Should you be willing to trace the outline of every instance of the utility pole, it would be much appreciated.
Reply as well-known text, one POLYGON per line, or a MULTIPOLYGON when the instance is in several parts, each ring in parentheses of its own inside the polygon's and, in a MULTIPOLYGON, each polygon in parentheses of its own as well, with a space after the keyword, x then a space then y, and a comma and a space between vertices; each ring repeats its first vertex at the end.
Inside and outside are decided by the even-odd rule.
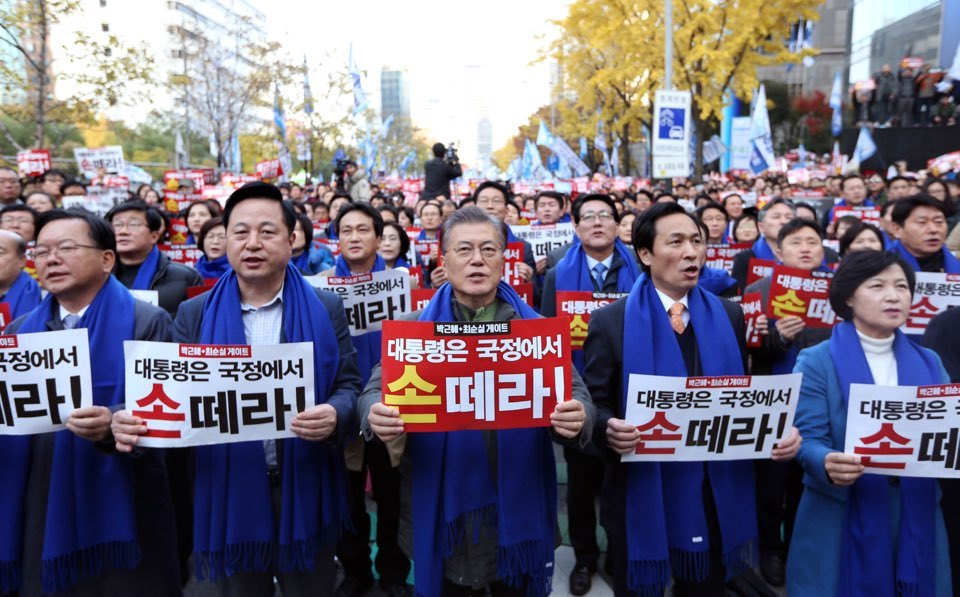
MULTIPOLYGON (((673 27, 672 0, 664 0, 665 9, 665 47, 664 51, 665 59, 665 74, 664 89, 673 91, 673 27)), ((666 178, 666 191, 672 194, 672 178, 666 178)), ((656 127, 657 123, 651 123, 656 127)))

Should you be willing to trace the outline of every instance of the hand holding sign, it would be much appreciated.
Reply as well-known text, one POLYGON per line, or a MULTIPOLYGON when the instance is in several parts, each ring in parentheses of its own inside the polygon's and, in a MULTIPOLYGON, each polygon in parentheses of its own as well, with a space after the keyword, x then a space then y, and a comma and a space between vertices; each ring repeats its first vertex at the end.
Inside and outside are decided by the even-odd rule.
POLYGON ((123 453, 129 453, 136 447, 139 441, 139 437, 147 433, 147 426, 142 418, 131 415, 127 410, 121 410, 113 414, 111 428, 116 444, 116 451, 123 453))
POLYGON ((863 475, 864 471, 864 467, 860 462, 859 456, 837 452, 832 452, 827 454, 824 460, 824 467, 831 482, 838 486, 847 486, 851 485, 863 475))
POLYGON ((373 431, 381 441, 386 442, 392 441, 400 437, 404 432, 404 423, 400 416, 399 410, 379 402, 371 406, 368 418, 370 426, 373 431))
POLYGON ((608 443, 615 452, 622 455, 633 453, 640 438, 640 434, 636 426, 626 422, 622 419, 612 418, 608 420, 606 434, 608 443))
POLYGON ((571 400, 558 403, 550 417, 551 424, 556 433, 562 437, 569 439, 577 437, 582 430, 586 417, 583 404, 575 400, 571 400))
POLYGON ((805 323, 802 317, 796 316, 787 316, 774 322, 774 325, 780 335, 787 341, 793 341, 805 327, 805 323))
POLYGON ((309 441, 321 441, 326 439, 336 430, 337 420, 337 413, 333 406, 326 404, 322 404, 307 409, 294 417, 290 426, 291 431, 302 439, 309 441))
POLYGON ((72 412, 66 423, 66 428, 79 437, 94 442, 102 441, 109 431, 112 418, 110 410, 102 406, 91 406, 77 409, 72 412))
POLYGON ((787 437, 780 440, 773 449, 771 455, 772 460, 777 461, 788 461, 794 459, 802 443, 802 438, 797 427, 792 426, 787 437))

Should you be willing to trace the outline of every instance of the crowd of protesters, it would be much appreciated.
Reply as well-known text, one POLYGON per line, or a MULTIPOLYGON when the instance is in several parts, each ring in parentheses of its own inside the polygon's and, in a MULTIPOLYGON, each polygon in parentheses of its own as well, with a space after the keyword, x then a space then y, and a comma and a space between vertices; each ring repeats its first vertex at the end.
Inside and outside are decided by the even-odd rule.
POLYGON ((0 595, 178 595, 193 578, 228 596, 305 595, 364 595, 376 581, 388 595, 544 595, 559 581, 574 595, 586 595, 603 567, 617 595, 680 595, 766 594, 751 579, 801 595, 947 595, 960 584, 960 488, 956 482, 877 476, 843 450, 846 400, 850 383, 925 385, 960 381, 959 309, 936 317, 919 345, 899 331, 911 308, 916 272, 960 273, 960 185, 956 179, 846 174, 794 185, 783 175, 676 183, 670 188, 635 185, 568 194, 539 188, 522 195, 502 182, 482 181, 465 196, 416 197, 363 180, 362 199, 347 186, 247 183, 221 202, 200 200, 172 214, 159 191, 145 184, 103 216, 60 207, 64 196, 85 194, 85 185, 54 169, 29 182, 0 167, 0 300, 12 309, 6 334, 88 328, 96 405, 76 411, 61 433, 0 439, 0 595), (407 316, 424 321, 499 321, 557 315, 557 291, 628 292, 628 296, 593 313, 582 353, 574 353, 571 402, 558 406, 547 429, 407 434, 397 410, 383 403, 379 343, 350 338, 340 298, 306 284, 304 276, 346 276, 421 266, 423 285, 438 290, 424 311, 407 316), (145 423, 123 409, 123 339, 202 344, 315 343, 316 403, 294 418, 294 439, 157 451, 136 446, 145 423), (781 438, 770 460, 711 463, 622 463, 618 456, 635 450, 640 432, 623 419, 626 373, 677 376, 767 374, 792 371, 805 374, 794 428, 781 438), (751 257, 805 270, 834 270, 830 302, 843 321, 832 330, 808 329, 799 316, 761 322, 762 347, 746 348, 744 315, 733 300, 744 292, 769 293, 770 278, 747 283, 751 257), (575 240, 543 257, 525 241, 519 276, 534 287, 531 308, 500 278, 511 225, 569 223, 575 240), (552 441, 563 447, 569 538, 577 561, 568 579, 553 579, 553 555, 559 533, 552 441), (192 267, 177 263, 160 249, 171 235, 171 219, 181 219, 203 256, 192 267), (747 245, 728 271, 704 267, 708 245, 747 245), (878 207, 879 225, 834 213, 835 207, 878 207), (368 473, 376 506, 376 556, 372 555, 366 493, 368 473), (158 308, 133 299, 128 290, 157 290, 158 308), (437 241, 409 263, 410 243, 437 241), (606 557, 597 542, 597 525, 607 531, 606 557), (188 299, 189 289, 206 285, 211 289, 188 299))

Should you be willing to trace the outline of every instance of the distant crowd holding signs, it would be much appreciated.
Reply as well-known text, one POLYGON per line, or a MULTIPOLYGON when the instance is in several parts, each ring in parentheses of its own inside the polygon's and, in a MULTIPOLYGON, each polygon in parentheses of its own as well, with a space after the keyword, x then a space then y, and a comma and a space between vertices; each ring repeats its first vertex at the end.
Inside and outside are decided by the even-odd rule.
POLYGON ((222 595, 301 595, 362 595, 377 580, 389 595, 544 595, 562 583, 575 595, 586 594, 602 568, 617 595, 714 595, 771 585, 795 595, 946 594, 960 586, 960 276, 957 174, 933 171, 954 161, 939 159, 924 176, 822 176, 810 164, 805 175, 715 176, 698 185, 679 180, 668 192, 646 181, 598 175, 529 185, 470 179, 424 195, 422 180, 385 177, 375 185, 350 161, 335 186, 263 182, 285 174, 279 160, 262 160, 255 175, 217 174, 208 168, 168 171, 161 190, 146 184, 134 193, 119 146, 75 152, 87 185, 50 168, 50 152, 35 149, 18 157, 19 170, 0 168, 0 469, 0 594, 180 594, 191 579, 222 595), (562 446, 569 536, 576 562, 566 580, 554 574, 559 502, 554 443, 562 446), (366 484, 377 502, 377 556, 372 558, 366 484), (595 500, 608 539, 605 559, 597 542, 595 500))

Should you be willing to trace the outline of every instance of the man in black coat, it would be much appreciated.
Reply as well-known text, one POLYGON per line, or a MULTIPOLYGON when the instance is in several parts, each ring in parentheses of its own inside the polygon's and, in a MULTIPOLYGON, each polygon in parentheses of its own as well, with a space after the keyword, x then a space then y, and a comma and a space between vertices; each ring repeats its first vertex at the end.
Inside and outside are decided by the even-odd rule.
MULTIPOLYGON (((54 297, 46 326, 51 332, 83 325, 82 316, 109 280, 115 259, 115 240, 112 232, 103 220, 87 212, 53 210, 39 220, 35 261, 40 281, 54 297)), ((76 596, 133 595, 172 596, 180 593, 180 577, 177 564, 173 506, 167 486, 163 455, 160 451, 142 450, 133 460, 133 505, 140 557, 137 567, 131 570, 104 570, 63 593, 76 596)), ((24 597, 41 595, 41 564, 53 467, 56 432, 32 436, 30 470, 26 490, 22 552, 22 583, 19 594, 24 597)), ((110 410, 124 408, 122 403, 110 407, 94 406, 75 410, 67 424, 70 432, 94 443, 103 455, 103 469, 112 468, 111 459, 129 457, 115 454, 110 410)), ((168 342, 171 337, 171 319, 164 311, 141 301, 134 301, 133 340, 168 342)), ((17 334, 29 314, 11 323, 4 333, 17 334)), ((116 324, 118 332, 130 323, 108 319, 107 324, 116 324)), ((78 474, 98 475, 98 470, 86 470, 78 474)), ((91 365, 96 367, 97 354, 91 353, 91 365)))
MULTIPOLYGON (((952 383, 960 383, 960 344, 957 340, 960 335, 960 307, 944 311, 931 320, 921 340, 921 344, 935 351, 940 357, 952 383)), ((940 502, 950 546, 950 555, 953 590, 954 595, 960 595, 960 479, 939 479, 943 496, 940 502)))
MULTIPOLYGON (((586 360, 584 380, 598 409, 593 440, 600 446, 606 465, 605 479, 599 520, 606 530, 613 560, 614 590, 617 595, 627 595, 627 532, 638 532, 626 528, 626 512, 627 464, 620 463, 620 455, 634 451, 640 434, 636 426, 626 422, 622 399, 623 343, 625 328, 630 330, 631 322, 625 322, 626 299, 622 299, 592 313, 584 349, 586 360)), ((685 304, 688 294, 697 284, 699 270, 705 261, 705 249, 701 231, 694 219, 677 204, 667 202, 656 205, 639 217, 634 226, 634 248, 666 311, 675 303, 685 304)), ((724 595, 725 575, 720 537, 720 524, 709 484, 705 481, 703 487, 704 514, 709 534, 709 570, 704 580, 696 582, 675 578, 673 593, 676 597, 724 595)), ((684 330, 675 335, 688 375, 695 376, 703 374, 695 330, 690 322, 689 308, 682 312, 684 330)), ((746 369, 745 322, 741 309, 733 303, 719 298, 737 338, 737 345, 717 346, 717 350, 737 351, 746 369)), ((778 459, 791 459, 799 447, 799 437, 794 430, 790 438, 781 442, 773 456, 778 459)), ((746 495, 753 492, 753 485, 741 489, 746 495)), ((664 502, 672 497, 664 495, 664 502)))
POLYGON ((191 286, 202 286, 203 280, 197 271, 181 264, 171 262, 169 257, 161 253, 156 256, 156 265, 152 275, 146 272, 146 288, 135 288, 135 283, 141 270, 155 249, 161 235, 162 217, 141 201, 129 201, 112 208, 105 218, 111 225, 116 236, 118 257, 114 274, 123 285, 133 290, 148 290, 157 292, 159 306, 174 318, 180 304, 187 299, 186 289, 191 286))
POLYGON ((445 160, 446 149, 442 143, 436 143, 432 149, 434 158, 426 162, 424 166, 425 177, 424 188, 421 194, 421 198, 430 199, 438 196, 451 197, 450 181, 462 176, 462 168, 458 160, 445 160))

